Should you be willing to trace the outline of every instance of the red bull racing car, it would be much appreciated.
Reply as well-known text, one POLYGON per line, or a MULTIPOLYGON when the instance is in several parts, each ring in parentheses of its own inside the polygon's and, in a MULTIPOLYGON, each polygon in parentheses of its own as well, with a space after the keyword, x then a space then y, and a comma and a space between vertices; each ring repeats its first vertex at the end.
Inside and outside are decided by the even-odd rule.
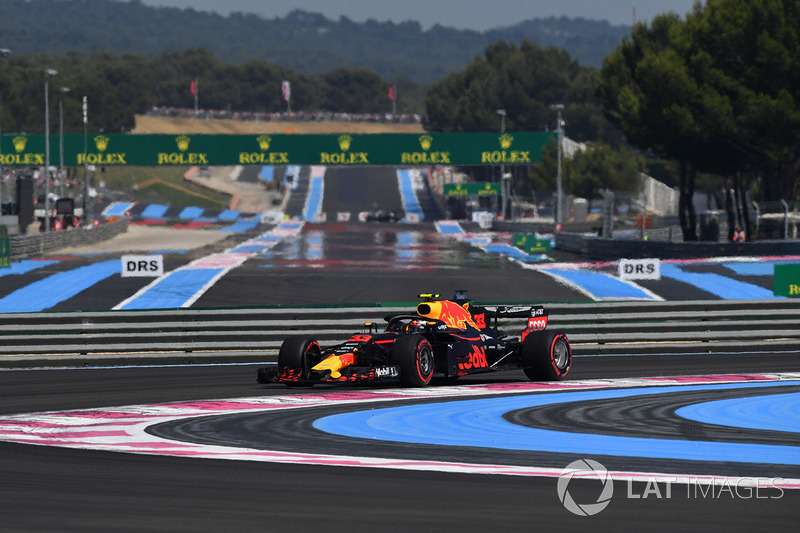
POLYGON ((533 380, 562 380, 570 371, 572 359, 570 344, 565 333, 547 330, 548 315, 543 306, 473 306, 469 302, 438 299, 439 294, 422 294, 423 301, 417 305, 416 313, 387 315, 385 328, 380 332, 374 323, 365 324, 365 332, 351 336, 345 343, 323 349, 316 340, 305 337, 288 337, 280 348, 277 364, 259 368, 257 377, 258 383, 283 383, 290 386, 311 385, 315 383, 344 382, 373 382, 397 380, 404 386, 421 387, 428 385, 434 374, 454 378, 470 374, 522 368, 527 377, 533 380), (508 336, 498 328, 498 319, 527 318, 526 326, 518 336, 508 336))

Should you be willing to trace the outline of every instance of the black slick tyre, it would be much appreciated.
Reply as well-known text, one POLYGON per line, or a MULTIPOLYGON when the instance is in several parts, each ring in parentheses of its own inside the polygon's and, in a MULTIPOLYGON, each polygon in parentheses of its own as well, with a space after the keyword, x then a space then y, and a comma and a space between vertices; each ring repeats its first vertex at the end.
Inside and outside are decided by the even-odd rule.
POLYGON ((429 384, 433 375, 435 365, 432 347, 426 338, 420 335, 400 336, 395 342, 392 350, 391 363, 400 366, 400 381, 403 386, 412 387, 423 387, 429 384))
MULTIPOLYGON (((311 366, 310 359, 318 360, 320 353, 320 349, 319 345, 315 340, 304 337, 290 337, 285 340, 280 349, 278 359, 278 365, 281 372, 287 368, 293 371, 298 378, 303 380, 308 379, 311 366)), ((290 382, 284 382, 288 386, 298 386, 305 384, 290 382)))
POLYGON ((563 379, 570 371, 572 359, 571 348, 566 334, 544 330, 530 333, 526 337, 521 347, 522 357, 522 367, 527 377, 533 381, 557 381, 563 379))

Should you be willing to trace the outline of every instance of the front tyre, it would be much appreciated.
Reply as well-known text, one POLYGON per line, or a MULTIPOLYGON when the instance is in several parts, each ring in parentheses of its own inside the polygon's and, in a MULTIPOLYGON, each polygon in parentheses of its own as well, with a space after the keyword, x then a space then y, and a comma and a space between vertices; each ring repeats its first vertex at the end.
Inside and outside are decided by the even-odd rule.
MULTIPOLYGON (((297 336, 299 337, 290 337, 285 340, 280 349, 278 359, 279 372, 283 374, 285 369, 291 370, 293 376, 297 376, 298 381, 308 379, 309 375, 309 370, 312 365, 310 361, 319 359, 321 351, 318 343, 315 340, 297 336)), ((302 384, 289 381, 283 382, 288 386, 297 386, 302 384)))
POLYGON ((424 387, 430 383, 434 370, 434 358, 432 348, 427 339, 420 335, 400 336, 394 343, 391 358, 391 363, 400 366, 400 381, 403 386, 412 387, 424 387))
POLYGON ((526 336, 521 348, 523 369, 527 377, 533 381, 557 381, 563 379, 570 371, 572 359, 571 348, 566 334, 544 330, 530 333, 526 336))

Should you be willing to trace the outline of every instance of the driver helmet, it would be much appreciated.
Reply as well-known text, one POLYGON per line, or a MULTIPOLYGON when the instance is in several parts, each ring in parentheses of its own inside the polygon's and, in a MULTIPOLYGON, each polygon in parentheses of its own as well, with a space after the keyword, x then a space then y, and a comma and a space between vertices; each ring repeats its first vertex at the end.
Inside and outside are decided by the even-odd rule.
POLYGON ((403 332, 408 333, 412 333, 416 332, 420 330, 420 321, 415 319, 413 320, 412 320, 407 324, 403 327, 403 332))

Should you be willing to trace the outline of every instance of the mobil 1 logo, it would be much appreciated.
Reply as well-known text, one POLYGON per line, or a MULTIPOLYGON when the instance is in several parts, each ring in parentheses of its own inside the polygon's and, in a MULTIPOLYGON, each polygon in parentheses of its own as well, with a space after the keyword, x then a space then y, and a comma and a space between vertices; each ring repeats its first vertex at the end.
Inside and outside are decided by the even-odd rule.
POLYGON ((163 255, 124 255, 121 259, 121 277, 158 277, 163 276, 164 271, 163 264, 163 255))
POLYGON ((661 259, 620 259, 619 264, 619 278, 625 280, 657 280, 661 278, 660 267, 661 259))

